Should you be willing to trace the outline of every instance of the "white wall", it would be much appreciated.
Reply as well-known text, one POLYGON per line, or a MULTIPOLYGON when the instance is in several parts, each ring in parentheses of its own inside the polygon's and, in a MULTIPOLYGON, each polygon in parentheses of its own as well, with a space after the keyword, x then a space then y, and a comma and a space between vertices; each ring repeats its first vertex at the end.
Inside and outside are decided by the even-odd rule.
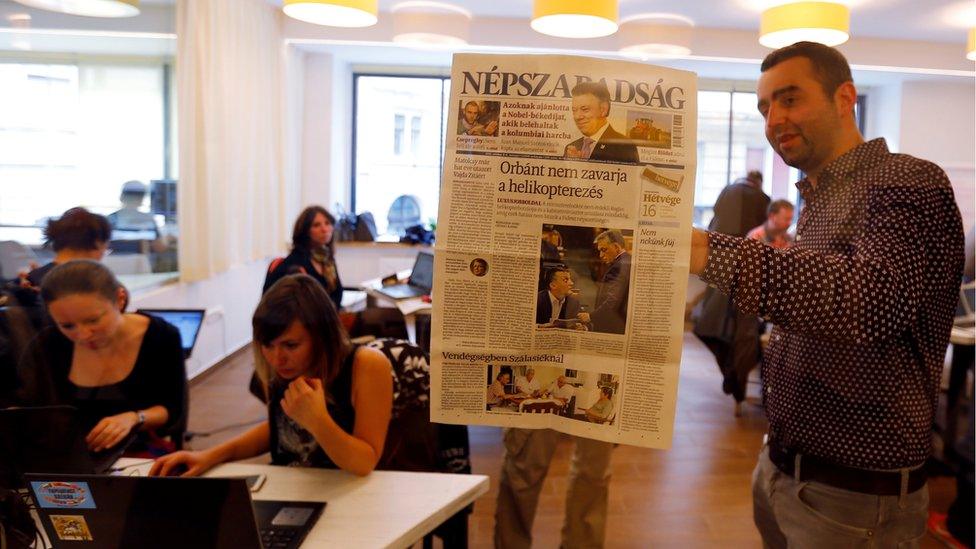
POLYGON ((902 88, 902 100, 900 112, 901 129, 899 151, 929 160, 941 166, 949 174, 967 233, 973 225, 976 214, 976 190, 976 123, 976 84, 971 80, 967 82, 905 82, 902 88))

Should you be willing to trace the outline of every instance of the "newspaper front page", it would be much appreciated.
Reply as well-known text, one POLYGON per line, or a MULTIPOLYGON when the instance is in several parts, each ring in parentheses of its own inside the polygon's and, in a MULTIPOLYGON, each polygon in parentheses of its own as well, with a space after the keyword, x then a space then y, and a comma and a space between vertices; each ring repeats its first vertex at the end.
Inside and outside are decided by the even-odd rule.
POLYGON ((454 56, 436 246, 431 349, 431 419, 436 422, 553 429, 582 437, 655 448, 671 447, 684 317, 696 165, 696 77, 693 73, 638 63, 570 56, 458 54, 454 56))

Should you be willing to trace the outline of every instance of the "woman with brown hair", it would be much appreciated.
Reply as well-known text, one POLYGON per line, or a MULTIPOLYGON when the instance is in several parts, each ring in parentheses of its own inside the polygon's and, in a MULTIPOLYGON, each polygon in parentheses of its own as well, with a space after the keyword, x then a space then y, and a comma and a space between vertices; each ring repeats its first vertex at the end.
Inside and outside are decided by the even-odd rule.
POLYGON ((270 450, 274 465, 292 465, 342 469, 358 475, 366 475, 375 468, 382 454, 393 403, 392 367, 388 359, 377 350, 352 345, 339 321, 335 308, 319 284, 308 275, 291 275, 281 279, 265 293, 254 314, 252 322, 256 367, 268 394, 268 420, 232 440, 204 451, 175 453, 157 460, 150 471, 151 475, 173 475, 186 468, 181 476, 196 476, 222 462, 251 458, 270 450))
POLYGON ((310 276, 321 285, 337 309, 341 308, 343 290, 334 259, 335 253, 333 238, 335 223, 335 218, 326 210, 320 206, 312 205, 303 210, 296 220, 293 231, 291 253, 276 265, 273 263, 267 275, 262 292, 266 292, 281 278, 290 274, 305 274, 310 276))
POLYGON ((174 445, 155 437, 158 431, 172 428, 185 419, 186 378, 179 330, 161 319, 137 313, 124 313, 127 292, 105 265, 92 260, 74 260, 56 266, 45 276, 41 289, 41 296, 53 325, 43 329, 29 345, 20 369, 21 402, 28 405, 67 404, 77 407, 83 423, 89 431, 86 440, 90 449, 96 452, 114 447, 134 437, 136 445, 127 447, 130 454, 148 453, 154 455, 173 450, 174 445))

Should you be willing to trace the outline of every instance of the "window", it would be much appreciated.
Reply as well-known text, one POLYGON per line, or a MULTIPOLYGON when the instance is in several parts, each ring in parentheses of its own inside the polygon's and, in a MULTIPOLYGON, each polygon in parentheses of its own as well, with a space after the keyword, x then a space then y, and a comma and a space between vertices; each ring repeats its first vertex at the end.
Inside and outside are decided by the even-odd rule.
MULTIPOLYGON (((114 261, 106 261, 118 274, 175 270, 175 206, 159 212, 155 207, 166 201, 159 195, 171 191, 167 185, 151 182, 170 179, 173 175, 167 153, 171 149, 169 67, 162 64, 119 65, 94 63, 37 64, 33 63, 0 63, 0 196, 0 240, 16 240, 33 247, 39 247, 46 221, 77 205, 95 212, 106 215, 121 210, 122 184, 135 179, 145 184, 145 192, 134 208, 156 223, 157 230, 150 242, 133 243, 133 252, 145 255, 141 263, 118 258, 128 247, 115 244, 116 240, 146 240, 141 236, 131 239, 127 229, 118 227, 113 236, 114 261)), ((48 261, 50 252, 40 251, 39 261, 48 261)))
POLYGON ((419 206, 421 223, 436 219, 442 168, 449 79, 441 77, 370 75, 354 75, 354 125, 352 209, 357 212, 369 211, 373 214, 379 234, 402 232, 402 211, 391 209, 396 198, 405 195, 411 196, 419 206))

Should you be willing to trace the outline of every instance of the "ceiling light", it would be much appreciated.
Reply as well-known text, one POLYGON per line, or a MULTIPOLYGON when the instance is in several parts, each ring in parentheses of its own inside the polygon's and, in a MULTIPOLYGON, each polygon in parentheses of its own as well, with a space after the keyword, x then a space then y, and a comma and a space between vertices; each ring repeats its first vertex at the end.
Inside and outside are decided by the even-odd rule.
POLYGON ((21 4, 36 8, 73 15, 97 17, 128 17, 135 16, 140 13, 138 0, 15 0, 21 4))
POLYGON ((850 9, 845 5, 829 2, 808 2, 804 1, 777 6, 765 10, 761 16, 760 44, 770 48, 779 48, 801 41, 817 42, 830 46, 835 46, 846 42, 849 38, 850 9))
POLYGON ((687 17, 671 14, 649 13, 628 17, 621 21, 619 35, 620 53, 626 56, 643 60, 654 58, 687 56, 691 53, 691 38, 694 22, 687 17))
POLYGON ((284 0, 283 12, 294 19, 320 25, 338 27, 365 27, 373 25, 377 22, 377 0, 284 0))
POLYGON ((976 28, 974 28, 969 31, 968 35, 967 48, 967 58, 971 60, 976 60, 976 28))
POLYGON ((551 36, 569 38, 591 38, 607 36, 617 32, 618 5, 616 0, 535 0, 531 27, 537 32, 551 36))
POLYGON ((394 33, 393 42, 427 45, 467 45, 471 17, 471 13, 464 9, 453 5, 439 2, 419 0, 413 0, 400 3, 392 7, 394 33))

